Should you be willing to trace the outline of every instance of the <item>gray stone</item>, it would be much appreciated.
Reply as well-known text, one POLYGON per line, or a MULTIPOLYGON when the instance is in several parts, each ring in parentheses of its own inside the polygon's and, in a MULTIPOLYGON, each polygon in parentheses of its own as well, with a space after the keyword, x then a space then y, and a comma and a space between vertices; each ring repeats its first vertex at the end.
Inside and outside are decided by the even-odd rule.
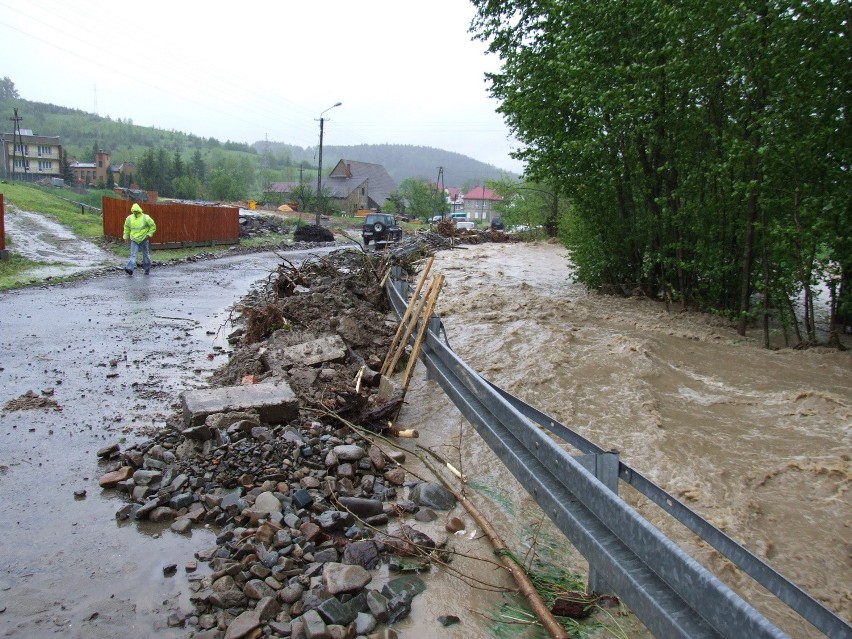
POLYGON ((172 531, 180 534, 184 534, 188 533, 191 529, 193 521, 187 517, 180 517, 173 522, 170 527, 172 531))
POLYGON ((220 508, 226 511, 230 509, 236 509, 237 511, 241 511, 247 507, 247 503, 238 493, 229 493, 223 497, 220 504, 220 508))
POLYGON ((246 596, 252 599, 259 600, 265 597, 271 597, 275 596, 275 591, 270 586, 260 579, 252 579, 247 582, 243 588, 243 591, 246 596))
POLYGON ((147 519, 150 514, 156 509, 160 506, 160 500, 156 497, 151 499, 135 511, 134 515, 135 519, 140 520, 147 519))
POLYGON ((262 622, 267 622, 274 619, 278 614, 281 607, 279 602, 276 597, 263 597, 258 602, 254 609, 258 614, 259 620, 262 622))
POLYGON ((388 608, 388 624, 393 624, 407 617, 411 611, 411 605, 413 597, 412 592, 404 591, 398 594, 389 601, 388 608))
POLYGON ((305 589, 299 584, 293 584, 287 586, 280 591, 278 597, 287 604, 292 604, 301 599, 305 589))
POLYGON ((183 508, 187 508, 192 505, 193 501, 193 493, 181 493, 172 497, 169 502, 169 506, 175 510, 179 510, 183 508))
POLYGON ((133 473, 133 480, 136 485, 147 485, 160 480, 162 476, 162 472, 155 470, 144 470, 140 469, 133 473))
POLYGON ((264 350, 261 354, 261 359, 268 368, 276 374, 288 369, 295 365, 306 366, 313 366, 320 363, 345 361, 347 353, 347 348, 341 337, 337 334, 324 336, 314 340, 295 345, 288 344, 292 337, 292 332, 282 329, 273 333, 271 337, 266 341, 264 350))
POLYGON ((357 613, 353 611, 345 604, 335 597, 330 597, 321 603, 316 609, 327 624, 332 625, 346 625, 353 621, 356 617, 357 613))
POLYGON ((402 486, 405 482, 406 473, 404 469, 399 467, 386 471, 383 476, 386 481, 390 484, 397 486, 402 486))
POLYGON ((262 421, 271 424, 287 422, 296 418, 299 410, 299 402, 291 388, 284 381, 277 384, 258 384, 185 391, 182 396, 183 414, 184 423, 186 427, 202 424, 209 415, 239 410, 255 410, 262 421))
POLYGON ((314 553, 314 561, 320 563, 337 562, 339 558, 338 553, 334 547, 330 548, 323 549, 314 553))
POLYGON ((386 583, 382 590, 382 594, 388 599, 392 599, 401 593, 406 592, 411 593, 412 597, 422 593, 426 588, 425 583, 418 577, 414 575, 406 575, 391 580, 386 583))
POLYGON ((348 512, 329 510, 322 513, 315 518, 316 523, 324 530, 332 530, 339 529, 347 525, 351 520, 351 516, 348 512))
POLYGON ((239 590, 229 590, 222 592, 213 592, 208 598, 208 603, 216 607, 225 609, 230 608, 244 606, 247 601, 247 598, 243 592, 239 590))
POLYGON ((365 635, 375 630, 378 622, 376 618, 371 614, 362 612, 357 614, 355 621, 355 630, 358 635, 365 635))
POLYGON ((352 565, 358 565, 370 570, 377 568, 380 562, 380 554, 376 542, 371 540, 364 540, 350 543, 345 547, 342 562, 343 564, 352 565))
POLYGON ((371 581, 372 577, 371 573, 362 567, 355 565, 346 565, 334 562, 325 564, 323 572, 323 581, 329 593, 333 595, 350 592, 354 592, 362 588, 371 581))
POLYGON ((177 512, 173 509, 165 506, 161 506, 153 509, 150 513, 148 519, 151 521, 156 523, 170 521, 175 519, 177 512))
POLYGON ((207 441, 213 439, 213 432, 211 428, 205 424, 201 424, 199 425, 190 427, 183 430, 182 433, 187 439, 198 441, 207 441))
POLYGON ((273 621, 269 623, 270 630, 275 633, 283 637, 287 637, 292 635, 293 631, 293 627, 290 621, 273 621))
POLYGON ((282 505, 279 499, 272 494, 272 492, 267 491, 258 495, 253 506, 254 510, 258 512, 273 513, 281 512, 282 508, 282 505))
POLYGON ((224 639, 241 639, 246 636, 260 626, 261 622, 258 613, 254 610, 250 610, 242 613, 233 620, 227 629, 224 639))
POLYGON ((366 595, 367 603, 370 613, 381 623, 387 622, 388 617, 388 599, 378 591, 374 590, 368 590, 366 595))
POLYGON ((342 461, 357 461, 368 455, 367 451, 363 448, 357 445, 338 445, 333 448, 334 454, 342 461))
POLYGON ((429 508, 421 508, 415 515, 415 520, 419 522, 429 522, 433 521, 437 519, 437 515, 433 509, 429 508))
POLYGON ((379 500, 372 499, 343 496, 339 498, 339 503, 357 517, 361 518, 365 518, 381 514, 383 509, 382 504, 379 500))
POLYGON ((451 510, 456 504, 456 497, 445 488, 439 484, 430 482, 422 482, 413 487, 410 493, 410 499, 419 505, 429 507, 438 510, 451 510))
POLYGON ((304 630, 306 639, 329 639, 329 634, 325 623, 318 612, 315 610, 308 610, 301 618, 304 625, 304 630))

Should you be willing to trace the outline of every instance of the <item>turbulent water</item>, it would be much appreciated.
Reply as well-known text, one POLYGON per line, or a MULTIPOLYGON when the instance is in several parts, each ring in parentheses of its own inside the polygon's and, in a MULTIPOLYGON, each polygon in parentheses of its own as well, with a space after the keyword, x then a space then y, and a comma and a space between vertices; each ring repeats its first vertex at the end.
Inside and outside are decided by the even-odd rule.
MULTIPOLYGON (((566 250, 554 244, 474 246, 438 254, 433 269, 448 278, 437 305, 453 349, 482 375, 607 449, 619 449, 622 459, 673 494, 847 620, 852 616, 852 502, 850 498, 852 411, 852 353, 825 349, 768 351, 760 347, 760 339, 742 338, 722 320, 700 314, 678 313, 647 299, 600 296, 571 282, 566 250)), ((481 501, 514 552, 524 555, 532 544, 543 555, 551 543, 567 568, 583 569, 582 561, 545 523, 529 498, 421 369, 408 394, 402 421, 421 430, 421 444, 443 452, 470 477, 470 492, 481 501)), ((822 636, 727 563, 723 558, 635 493, 622 493, 644 515, 794 637, 822 636)), ((465 612, 488 600, 499 605, 501 600, 476 588, 466 589, 450 577, 444 587, 454 591, 452 608, 465 612)), ((469 569, 483 579, 497 571, 483 565, 469 569)), ((442 615, 450 604, 442 602, 429 611, 442 615)), ((484 629, 490 626, 489 617, 477 614, 484 629)), ((613 624, 629 627, 630 619, 616 619, 613 624)), ((621 630, 630 637, 641 631, 621 630)))

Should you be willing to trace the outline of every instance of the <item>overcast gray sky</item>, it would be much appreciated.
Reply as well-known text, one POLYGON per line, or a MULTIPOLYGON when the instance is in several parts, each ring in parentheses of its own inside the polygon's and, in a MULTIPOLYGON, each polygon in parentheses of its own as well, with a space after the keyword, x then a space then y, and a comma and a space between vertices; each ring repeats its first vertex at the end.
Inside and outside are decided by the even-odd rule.
POLYGON ((461 153, 504 169, 520 172, 523 167, 508 156, 516 146, 488 94, 484 74, 499 69, 498 59, 485 53, 485 43, 472 41, 468 29, 474 10, 467 0, 261 1, 232 2, 171 0, 115 1, 0 0, 0 77, 9 76, 22 98, 76 108, 135 123, 247 143, 267 139, 306 147, 318 144, 320 113, 338 101, 343 105, 326 112, 324 144, 392 143, 430 146, 461 153))

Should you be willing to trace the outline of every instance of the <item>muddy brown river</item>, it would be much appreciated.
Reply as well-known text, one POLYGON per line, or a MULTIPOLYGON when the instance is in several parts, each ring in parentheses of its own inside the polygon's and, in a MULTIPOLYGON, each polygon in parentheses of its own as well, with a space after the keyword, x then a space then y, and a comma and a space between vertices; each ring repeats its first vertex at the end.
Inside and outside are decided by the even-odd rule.
MULTIPOLYGON (((433 268, 448 278, 437 306, 453 349, 482 375, 606 449, 619 449, 623 460, 653 480, 848 620, 852 614, 852 501, 849 494, 852 421, 852 353, 820 348, 803 351, 762 349, 759 336, 742 338, 726 323, 710 316, 668 312, 663 305, 643 299, 625 299, 594 294, 571 282, 566 251, 556 244, 481 245, 439 253, 433 268)), ((474 485, 473 498, 484 502, 511 546, 520 550, 541 542, 533 534, 540 515, 521 486, 496 461, 473 430, 454 409, 446 412, 439 385, 426 380, 422 377, 409 395, 411 423, 420 426, 425 445, 442 446, 449 458, 460 460, 474 485)), ((824 636, 792 614, 711 549, 635 493, 621 492, 637 509, 793 637, 824 636)), ((629 617, 612 620, 628 636, 641 636, 629 617)), ((568 548, 546 524, 541 528, 556 548, 568 548)), ((570 567, 584 569, 583 562, 564 549, 570 567)), ((472 608, 483 596, 474 589, 465 605, 472 608)))
MULTIPOLYGON (((437 254, 434 268, 448 278, 437 305, 453 349, 485 377, 605 448, 617 448, 626 462, 675 495, 848 620, 852 614, 850 463, 852 419, 852 353, 826 349, 765 351, 756 339, 739 337, 726 323, 706 316, 672 313, 650 300, 601 297, 572 283, 565 250, 555 244, 478 245, 437 254)), ((189 586, 183 566, 197 550, 211 546, 214 531, 196 531, 188 538, 159 529, 115 522, 113 515, 121 503, 98 490, 95 450, 116 440, 131 439, 140 424, 161 425, 182 390, 203 385, 206 373, 225 358, 210 334, 225 322, 228 304, 276 264, 276 257, 257 255, 153 270, 150 280, 111 275, 48 290, 20 291, 0 296, 0 405, 31 389, 39 396, 47 390, 62 408, 0 413, 0 637, 191 637, 190 628, 168 628, 167 617, 179 609, 188 613, 189 586), (166 578, 161 569, 174 562, 179 573, 166 578), (72 495, 86 489, 84 500, 72 495)), ((400 442, 411 449, 417 444, 442 453, 469 477, 464 491, 479 505, 517 556, 583 572, 586 564, 553 527, 419 364, 399 424, 418 429, 421 438, 400 442)), ((431 571, 426 592, 414 600, 413 616, 396 626, 403 638, 544 637, 527 619, 515 596, 500 591, 511 585, 496 564, 472 519, 457 509, 467 528, 450 539, 456 554, 451 572, 431 571), (434 618, 454 613, 462 622, 441 628, 434 618)), ((822 636, 794 618, 693 536, 682 532, 654 507, 623 490, 634 506, 795 638, 822 636)), ((598 637, 649 637, 631 614, 616 607, 599 613, 598 637)), ((443 536, 443 520, 425 530, 443 536)))

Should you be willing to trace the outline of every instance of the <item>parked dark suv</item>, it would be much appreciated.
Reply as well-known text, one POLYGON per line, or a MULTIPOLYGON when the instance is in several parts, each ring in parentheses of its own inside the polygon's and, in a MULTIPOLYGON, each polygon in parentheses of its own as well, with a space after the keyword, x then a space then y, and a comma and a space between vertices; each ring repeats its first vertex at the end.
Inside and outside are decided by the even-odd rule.
POLYGON ((380 213, 370 213, 365 219, 362 230, 362 235, 365 247, 369 244, 371 240, 375 242, 393 242, 401 240, 402 236, 402 229, 397 224, 393 215, 380 213))
POLYGON ((500 217, 494 217, 491 221, 490 226, 492 230, 497 230, 504 231, 504 225, 500 217))

